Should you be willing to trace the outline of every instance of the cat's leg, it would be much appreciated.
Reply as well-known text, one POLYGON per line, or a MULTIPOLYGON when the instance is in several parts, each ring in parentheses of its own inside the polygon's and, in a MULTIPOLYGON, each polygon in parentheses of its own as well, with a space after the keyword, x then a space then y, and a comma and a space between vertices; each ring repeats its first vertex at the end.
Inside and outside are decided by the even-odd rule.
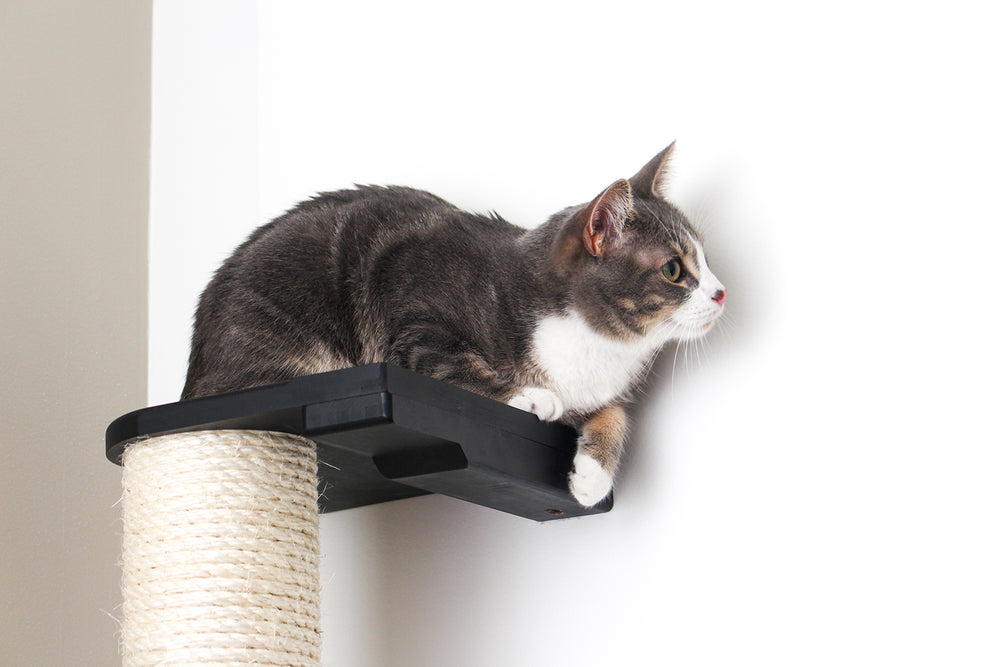
POLYGON ((480 354, 472 349, 468 344, 437 326, 429 325, 418 327, 412 327, 407 331, 396 336, 386 355, 386 360, 432 378, 444 381, 459 387, 496 400, 506 401, 511 391, 511 381, 505 378, 480 354))
POLYGON ((534 414, 544 421, 556 421, 563 415, 564 407, 558 396, 550 390, 539 387, 523 387, 512 397, 506 401, 509 405, 534 414))
POLYGON ((509 378, 500 373, 468 343, 438 323, 411 325, 394 336, 385 360, 403 366, 427 376, 444 381, 533 413, 544 421, 558 420, 563 414, 563 403, 553 391, 539 387, 519 387, 509 378))
POLYGON ((614 405, 602 409, 591 416, 584 422, 578 442, 578 448, 574 460, 574 465, 569 477, 570 490, 580 504, 589 507, 603 500, 611 490, 613 481, 624 447, 628 429, 627 416, 623 407, 614 405))

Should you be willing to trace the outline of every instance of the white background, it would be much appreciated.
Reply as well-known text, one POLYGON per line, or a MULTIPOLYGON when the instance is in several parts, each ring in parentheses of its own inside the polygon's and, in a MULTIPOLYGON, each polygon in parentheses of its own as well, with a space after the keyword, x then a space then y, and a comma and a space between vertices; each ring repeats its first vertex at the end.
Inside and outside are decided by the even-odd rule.
POLYGON ((421 498, 324 516, 324 662, 353 665, 996 665, 1000 660, 1000 505, 993 263, 999 242, 997 48, 990 20, 974 3, 683 3, 455 3, 434 2, 155 3, 150 283, 150 401, 175 401, 182 386, 191 318, 199 292, 221 260, 251 229, 314 192, 370 182, 421 186, 475 211, 495 210, 516 223, 532 227, 563 206, 588 200, 617 178, 629 176, 674 138, 678 140, 673 181, 674 200, 706 230, 709 259, 729 290, 727 322, 699 348, 664 353, 637 410, 633 437, 610 515, 540 525, 442 497, 421 498))

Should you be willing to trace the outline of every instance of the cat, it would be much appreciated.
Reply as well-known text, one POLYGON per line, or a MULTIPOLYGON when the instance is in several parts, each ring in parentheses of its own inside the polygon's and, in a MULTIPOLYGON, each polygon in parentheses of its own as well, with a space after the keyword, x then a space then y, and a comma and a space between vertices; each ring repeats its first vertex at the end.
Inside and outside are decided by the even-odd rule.
POLYGON ((673 142, 630 179, 618 179, 588 203, 564 209, 531 231, 512 225, 495 214, 485 216, 466 212, 427 192, 403 187, 364 186, 320 194, 253 232, 221 266, 203 293, 197 309, 184 399, 231 391, 366 363, 390 362, 531 412, 543 420, 559 420, 579 430, 578 448, 567 484, 579 504, 592 507, 610 493, 627 434, 626 401, 658 350, 668 341, 702 337, 723 312, 727 291, 708 267, 700 235, 665 195, 673 142))

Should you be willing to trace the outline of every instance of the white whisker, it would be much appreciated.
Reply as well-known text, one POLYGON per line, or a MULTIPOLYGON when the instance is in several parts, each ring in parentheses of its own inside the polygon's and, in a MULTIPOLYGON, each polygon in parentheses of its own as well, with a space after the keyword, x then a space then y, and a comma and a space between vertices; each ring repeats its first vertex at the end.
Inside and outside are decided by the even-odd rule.
POLYGON ((646 208, 661 227, 673 241, 679 245, 681 244, 679 236, 676 230, 669 227, 666 224, 652 207, 644 203, 646 208))
POLYGON ((675 350, 673 358, 671 374, 671 391, 675 386, 675 376, 677 367, 677 363, 678 353, 681 347, 681 342, 677 342, 675 345, 675 350))

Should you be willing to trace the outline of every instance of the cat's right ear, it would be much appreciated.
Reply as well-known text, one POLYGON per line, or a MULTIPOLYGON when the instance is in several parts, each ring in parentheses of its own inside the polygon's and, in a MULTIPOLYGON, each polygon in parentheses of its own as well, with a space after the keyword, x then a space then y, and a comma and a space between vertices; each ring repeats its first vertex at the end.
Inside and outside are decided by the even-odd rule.
POLYGON ((582 234, 584 246, 592 256, 601 257, 618 244, 624 229, 626 221, 634 214, 631 187, 628 181, 620 179, 606 189, 586 207, 582 213, 582 234))
POLYGON ((579 260, 586 256, 603 257, 620 243, 627 220, 634 215, 631 190, 628 181, 621 179, 610 186, 585 207, 576 213, 563 224, 553 248, 553 259, 558 270, 565 275, 571 273, 579 260))

